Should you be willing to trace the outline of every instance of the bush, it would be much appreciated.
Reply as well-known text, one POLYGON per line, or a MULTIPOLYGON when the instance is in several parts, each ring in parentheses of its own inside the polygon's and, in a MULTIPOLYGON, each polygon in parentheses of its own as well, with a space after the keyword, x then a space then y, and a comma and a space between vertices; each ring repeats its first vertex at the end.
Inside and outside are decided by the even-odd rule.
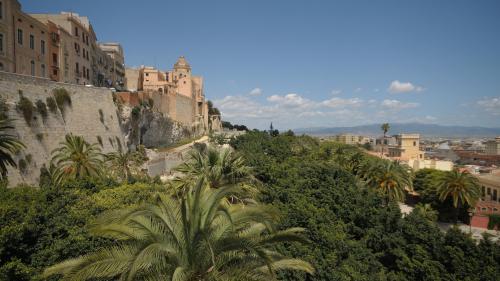
POLYGON ((135 121, 139 119, 140 114, 141 110, 139 106, 135 106, 132 110, 131 112, 132 120, 134 120, 135 121))
POLYGON ((46 119, 48 115, 48 112, 46 104, 41 100, 37 100, 36 103, 35 102, 38 111, 44 120, 45 119, 46 119))
POLYGON ((47 105, 49 109, 52 113, 57 113, 57 105, 55 99, 52 97, 47 97, 46 100, 47 105))
POLYGON ((18 166, 19 170, 22 174, 26 174, 27 172, 28 164, 26 160, 24 159, 20 159, 18 162, 18 166))
POLYGON ((495 214, 491 214, 490 216, 489 214, 489 220, 487 228, 491 230, 496 228, 499 229, 500 229, 500 215, 495 214))
POLYGON ((53 92, 57 106, 61 112, 62 113, 64 113, 64 110, 65 106, 71 106, 71 98, 67 90, 63 88, 56 88, 58 89, 54 89, 53 92))
POLYGON ((99 111, 99 115, 100 121, 103 125, 104 123, 104 115, 102 109, 99 109, 98 113, 99 111))
POLYGON ((20 99, 17 105, 17 109, 22 112, 24 118, 28 125, 31 125, 31 122, 33 117, 33 113, 35 109, 35 108, 32 102, 27 98, 23 96, 20 96, 20 99))

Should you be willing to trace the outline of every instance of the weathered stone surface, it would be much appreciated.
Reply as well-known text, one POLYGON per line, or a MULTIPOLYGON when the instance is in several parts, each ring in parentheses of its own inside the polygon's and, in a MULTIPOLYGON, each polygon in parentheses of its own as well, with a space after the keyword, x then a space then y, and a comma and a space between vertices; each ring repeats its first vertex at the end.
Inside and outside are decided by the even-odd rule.
POLYGON ((31 158, 25 173, 20 173, 18 169, 10 169, 8 174, 10 185, 13 186, 21 183, 38 184, 40 169, 43 164, 48 164, 51 158, 51 152, 60 145, 66 134, 70 133, 83 136, 89 143, 97 143, 99 136, 102 140, 102 150, 106 153, 116 150, 118 141, 125 143, 124 135, 121 130, 117 113, 117 108, 113 101, 111 90, 105 88, 87 87, 78 85, 52 82, 47 79, 2 72, 0 72, 0 96, 6 100, 10 109, 8 113, 9 118, 14 119, 15 132, 27 148, 14 157, 17 163, 22 159, 31 158), (35 104, 38 99, 46 103, 46 98, 53 95, 52 91, 57 88, 64 88, 69 94, 71 98, 71 106, 66 106, 63 115, 58 109, 57 113, 53 113, 49 110, 47 118, 42 118, 41 114, 35 111, 31 126, 27 124, 21 112, 16 111, 16 105, 19 100, 20 90, 22 95, 30 100, 35 104), (99 110, 102 110, 102 123, 99 110))

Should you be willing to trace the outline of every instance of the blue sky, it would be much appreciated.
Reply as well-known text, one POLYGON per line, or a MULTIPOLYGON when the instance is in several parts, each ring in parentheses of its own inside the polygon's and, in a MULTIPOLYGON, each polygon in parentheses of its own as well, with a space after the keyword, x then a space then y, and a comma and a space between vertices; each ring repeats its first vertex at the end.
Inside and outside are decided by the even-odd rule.
POLYGON ((500 127, 500 1, 427 0, 417 1, 359 1, 355 0, 335 1, 230 1, 126 1, 20 0, 25 12, 46 12, 73 11, 89 17, 100 41, 119 41, 124 47, 126 64, 130 66, 150 65, 169 70, 179 55, 187 56, 194 73, 205 77, 205 94, 221 109, 224 119, 258 128, 267 128, 271 122, 280 129, 314 126, 344 126, 388 122, 418 122, 444 124, 500 127))

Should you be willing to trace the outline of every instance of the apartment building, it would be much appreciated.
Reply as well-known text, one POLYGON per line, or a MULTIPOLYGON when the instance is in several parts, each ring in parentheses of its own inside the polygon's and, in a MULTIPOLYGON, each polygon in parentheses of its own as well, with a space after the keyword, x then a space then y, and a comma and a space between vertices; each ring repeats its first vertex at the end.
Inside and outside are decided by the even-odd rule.
POLYGON ((486 142, 485 143, 485 154, 490 155, 500 155, 500 137, 496 137, 494 140, 490 140, 486 142))
POLYGON ((48 67, 49 59, 48 52, 49 32, 47 26, 22 11, 20 3, 16 0, 0 0, 0 70, 21 74, 42 77, 48 77, 48 67))
POLYGON ((125 76, 125 67, 124 54, 122 46, 118 43, 114 42, 108 43, 99 43, 99 49, 106 55, 110 58, 110 68, 108 73, 109 79, 108 83, 113 87, 120 89, 124 89, 126 85, 125 76))

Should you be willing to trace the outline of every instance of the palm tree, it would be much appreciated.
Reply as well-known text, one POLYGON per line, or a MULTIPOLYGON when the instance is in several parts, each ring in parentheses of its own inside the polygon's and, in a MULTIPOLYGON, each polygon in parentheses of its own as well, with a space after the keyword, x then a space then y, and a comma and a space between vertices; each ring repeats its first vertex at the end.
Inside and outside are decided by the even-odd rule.
POLYGON ((252 174, 251 168, 245 164, 244 158, 227 148, 223 149, 209 147, 206 149, 195 149, 190 152, 188 160, 176 168, 175 170, 182 173, 184 175, 175 179, 181 189, 185 189, 201 179, 211 188, 216 188, 227 185, 238 185, 242 186, 244 191, 249 195, 256 192, 252 184, 256 182, 252 174))
POLYGON ((390 126, 389 123, 384 123, 381 125, 381 129, 383 132, 383 141, 381 154, 383 155, 384 149, 385 144, 386 146, 386 135, 389 130, 390 130, 390 126))
POLYGON ((395 161, 379 160, 367 171, 365 178, 366 184, 386 195, 387 199, 400 201, 404 200, 405 195, 404 193, 405 189, 412 190, 412 175, 408 166, 399 163, 395 161))
POLYGON ((11 120, 7 119, 0 119, 0 181, 6 180, 7 174, 7 166, 16 167, 16 164, 12 156, 12 155, 16 153, 23 148, 26 146, 19 140, 17 136, 8 132, 9 130, 13 130, 14 128, 11 124, 11 120))
POLYGON ((111 167, 112 173, 116 175, 119 179, 129 181, 134 174, 138 174, 140 166, 144 163, 145 159, 143 155, 138 151, 128 151, 124 152, 120 145, 117 151, 106 154, 106 160, 109 161, 111 167))
POLYGON ((303 229, 293 228, 280 231, 274 230, 273 222, 276 218, 276 213, 268 207, 260 205, 229 204, 224 199, 235 192, 235 185, 211 189, 201 180, 184 196, 178 201, 164 194, 157 195, 154 203, 131 209, 103 215, 92 229, 94 234, 117 240, 118 244, 86 255, 57 264, 45 270, 44 275, 63 274, 65 280, 91 280, 103 278, 114 278, 121 280, 169 280, 184 281, 241 280, 277 280, 274 272, 284 270, 299 270, 312 274, 314 270, 310 264, 304 261, 284 256, 274 250, 276 245, 286 242, 304 242, 303 229))
POLYGON ((418 212, 423 217, 430 221, 436 221, 438 216, 438 212, 437 211, 433 209, 431 205, 427 203, 425 204, 420 204, 420 203, 416 205, 414 211, 418 212))
POLYGON ((64 179, 79 179, 90 176, 99 176, 101 173, 101 169, 103 162, 102 160, 103 156, 100 149, 97 144, 90 144, 84 140, 82 136, 76 136, 69 134, 65 136, 65 141, 60 143, 62 146, 52 151, 52 162, 55 166, 62 171, 64 179))
POLYGON ((480 191, 478 179, 466 171, 460 171, 457 169, 447 172, 437 180, 437 192, 441 201, 443 201, 451 197, 455 208, 455 222, 458 222, 458 211, 466 203, 473 207, 480 196, 480 191))

